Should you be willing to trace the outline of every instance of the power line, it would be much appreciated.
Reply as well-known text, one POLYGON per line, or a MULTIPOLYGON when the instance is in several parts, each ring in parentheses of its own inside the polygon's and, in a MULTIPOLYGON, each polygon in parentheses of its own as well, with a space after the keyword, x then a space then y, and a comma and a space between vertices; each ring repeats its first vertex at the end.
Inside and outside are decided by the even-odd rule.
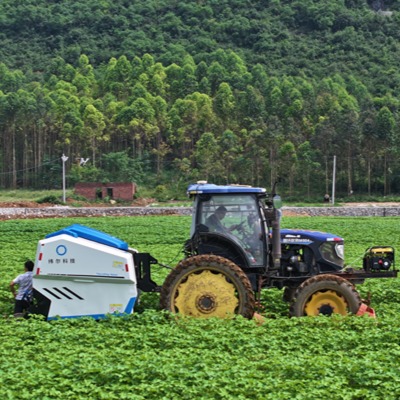
POLYGON ((27 171, 31 171, 37 169, 47 166, 49 166, 49 164, 53 163, 56 161, 58 161, 58 159, 52 159, 54 160, 47 161, 47 162, 36 167, 32 167, 23 169, 16 170, 5 172, 0 172, 0 175, 4 175, 18 173, 27 171))

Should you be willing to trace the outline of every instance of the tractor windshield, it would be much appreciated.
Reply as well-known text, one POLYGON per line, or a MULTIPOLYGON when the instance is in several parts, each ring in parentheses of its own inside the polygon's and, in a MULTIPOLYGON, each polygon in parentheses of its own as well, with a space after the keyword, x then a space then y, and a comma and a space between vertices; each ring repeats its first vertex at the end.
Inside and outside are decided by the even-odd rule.
POLYGON ((197 224, 205 225, 210 232, 215 232, 229 237, 242 247, 248 257, 250 264, 257 265, 262 265, 264 260, 262 225, 262 221, 260 217, 260 211, 256 197, 250 194, 226 194, 222 195, 212 195, 205 201, 200 202, 197 215, 197 224))

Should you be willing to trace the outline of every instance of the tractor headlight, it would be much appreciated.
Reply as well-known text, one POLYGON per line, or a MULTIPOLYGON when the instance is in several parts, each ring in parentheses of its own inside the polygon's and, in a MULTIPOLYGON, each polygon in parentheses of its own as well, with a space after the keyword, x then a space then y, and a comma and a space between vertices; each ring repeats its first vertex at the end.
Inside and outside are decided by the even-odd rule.
POLYGON ((342 244, 336 244, 335 248, 337 256, 343 260, 344 260, 344 245, 342 244))
POLYGON ((333 263, 339 266, 343 266, 344 264, 344 244, 331 241, 327 241, 322 244, 319 249, 322 257, 325 260, 331 263, 333 263))

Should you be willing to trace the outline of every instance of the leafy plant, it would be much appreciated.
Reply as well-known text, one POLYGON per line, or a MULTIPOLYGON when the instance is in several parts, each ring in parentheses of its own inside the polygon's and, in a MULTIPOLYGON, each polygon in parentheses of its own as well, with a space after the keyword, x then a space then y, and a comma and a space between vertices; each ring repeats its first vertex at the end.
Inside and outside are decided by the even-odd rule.
POLYGON ((38 199, 37 202, 37 203, 41 204, 45 203, 58 204, 62 204, 62 201, 59 197, 55 195, 49 195, 38 199))
MULTIPOLYGON (((0 397, 12 399, 70 399, 137 399, 162 398, 169 399, 317 399, 329 397, 333 399, 394 399, 400 397, 400 378, 397 373, 400 352, 398 306, 400 299, 400 284, 397 279, 372 279, 357 287, 362 295, 372 292, 372 304, 378 315, 377 319, 366 317, 326 317, 288 318, 287 306, 281 299, 282 291, 267 289, 262 292, 263 315, 267 318, 262 326, 240 317, 229 320, 171 317, 158 309, 158 295, 154 293, 144 295, 136 313, 122 317, 111 316, 101 321, 86 318, 45 322, 40 316, 18 322, 11 317, 13 300, 7 284, 20 272, 24 261, 35 254, 37 241, 47 234, 74 223, 84 224, 119 237, 141 251, 150 253, 163 263, 173 266, 182 258, 181 250, 189 231, 190 217, 174 216, 146 216, 138 217, 64 218, 2 221, 0 232, 2 274, 0 280, 0 311, 7 317, 0 318, 0 397)), ((285 227, 331 231, 345 238, 347 263, 359 268, 363 252, 369 245, 386 243, 399 248, 398 228, 399 218, 284 217, 282 221, 285 227)), ((152 268, 154 280, 161 284, 169 270, 156 265, 152 268)))

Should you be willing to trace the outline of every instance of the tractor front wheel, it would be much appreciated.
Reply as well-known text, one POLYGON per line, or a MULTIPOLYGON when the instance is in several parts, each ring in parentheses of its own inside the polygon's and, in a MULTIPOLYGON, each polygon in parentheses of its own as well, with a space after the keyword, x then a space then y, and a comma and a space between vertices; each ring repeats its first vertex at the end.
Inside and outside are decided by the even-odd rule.
POLYGON ((353 284, 341 277, 328 274, 311 277, 302 283, 297 289, 291 304, 290 311, 290 315, 298 317, 303 316, 330 315, 335 313, 343 315, 351 314, 356 314, 361 304, 361 299, 353 284))
POLYGON ((160 298, 160 308, 184 315, 206 318, 213 317, 226 318, 238 314, 248 318, 253 317, 255 304, 254 296, 250 282, 246 275, 236 264, 222 257, 211 255, 197 255, 181 261, 177 266, 167 277, 161 289, 160 298))

